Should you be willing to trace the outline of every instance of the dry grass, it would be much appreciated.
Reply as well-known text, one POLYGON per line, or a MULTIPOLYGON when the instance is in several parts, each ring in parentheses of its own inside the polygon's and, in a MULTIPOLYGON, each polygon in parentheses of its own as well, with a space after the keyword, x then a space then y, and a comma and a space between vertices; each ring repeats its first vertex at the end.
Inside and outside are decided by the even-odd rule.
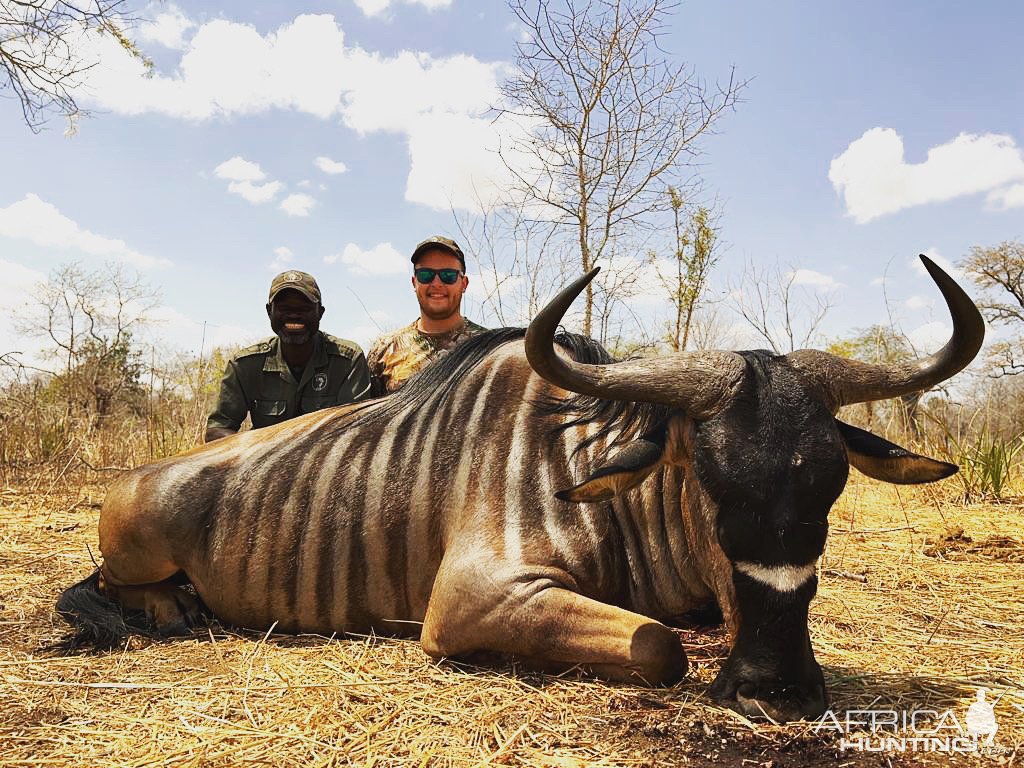
MULTIPOLYGON (((484 669, 432 663, 414 642, 373 639, 292 638, 228 631, 216 624, 194 639, 155 643, 139 640, 120 653, 63 657, 45 649, 66 631, 51 609, 60 590, 90 572, 87 544, 94 550, 100 488, 66 483, 51 489, 49 479, 1 491, 0 517, 0 765, 164 766, 279 765, 516 765, 539 766, 628 765, 888 765, 953 764, 947 756, 837 754, 837 740, 804 724, 760 725, 709 705, 701 696, 727 650, 721 629, 682 633, 694 667, 687 681, 672 689, 656 690, 524 672, 512 666, 484 669)), ((833 694, 833 708, 955 709, 960 718, 981 684, 997 699, 999 757, 970 758, 976 764, 1020 765, 1024 730, 1024 674, 1024 516, 1021 504, 958 506, 945 501, 940 492, 896 490, 856 478, 836 508, 818 596, 812 605, 811 634, 833 694)))

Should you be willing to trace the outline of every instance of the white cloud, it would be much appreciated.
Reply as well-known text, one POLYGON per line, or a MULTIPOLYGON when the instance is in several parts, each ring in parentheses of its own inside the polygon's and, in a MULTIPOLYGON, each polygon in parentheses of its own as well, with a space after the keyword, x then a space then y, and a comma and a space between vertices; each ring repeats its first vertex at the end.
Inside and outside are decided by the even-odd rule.
MULTIPOLYGON (((499 136, 517 127, 508 118, 492 123, 487 114, 499 98, 498 81, 503 65, 460 54, 440 59, 421 52, 403 51, 391 57, 345 45, 344 33, 332 15, 302 15, 263 36, 250 25, 219 19, 203 23, 190 39, 175 69, 151 74, 107 36, 87 36, 82 43, 83 57, 100 61, 83 75, 85 82, 75 93, 87 104, 122 114, 158 113, 190 121, 261 113, 273 109, 292 110, 326 119, 339 117, 346 126, 360 133, 389 132, 407 136, 411 163, 406 199, 446 211, 451 206, 476 209, 479 198, 489 202, 508 179, 496 152, 499 136)), ((422 0, 424 6, 442 7, 445 0, 422 0)), ((264 179, 247 177, 228 180, 256 182, 264 179)), ((239 163, 238 173, 254 170, 239 163)))
POLYGON ((428 10, 435 10, 450 7, 453 0, 404 0, 408 4, 417 4, 422 6, 428 10))
POLYGON ((293 110, 323 118, 341 115, 345 123, 359 132, 386 130, 402 133, 419 115, 446 112, 482 114, 497 97, 497 73, 501 66, 461 54, 437 59, 425 53, 403 51, 392 57, 344 45, 344 33, 331 15, 302 15, 263 36, 252 26, 219 18, 202 25, 190 41, 175 71, 151 73, 106 36, 92 35, 81 43, 100 63, 84 74, 84 84, 76 95, 102 108, 125 114, 158 113, 191 120, 259 113, 272 109, 293 110))
POLYGON ((824 290, 834 290, 840 288, 843 284, 838 282, 831 276, 813 270, 800 268, 791 273, 794 285, 805 285, 824 290))
POLYGON ((860 223, 913 206, 945 201, 958 197, 996 189, 1024 179, 1024 154, 1010 136, 993 134, 981 135, 962 133, 951 141, 929 149, 925 162, 914 164, 905 162, 903 140, 894 130, 878 127, 867 131, 830 163, 829 178, 837 192, 843 195, 847 213, 860 223))
POLYGON ((266 175, 258 163, 247 160, 240 156, 235 156, 218 165, 214 170, 214 175, 218 178, 233 181, 244 182, 257 182, 265 179, 266 175))
POLYGON ((394 57, 385 57, 356 48, 349 53, 346 61, 347 77, 342 114, 345 124, 362 134, 380 130, 406 134, 422 118, 432 115, 483 115, 499 97, 498 82, 499 65, 481 62, 470 56, 459 54, 438 60, 425 53, 402 51, 394 57))
POLYGON ((4 279, 4 290, 0 292, 0 311, 8 321, 0 324, 0 355, 12 354, 9 361, 29 365, 42 365, 46 363, 34 344, 16 331, 9 319, 33 312, 31 298, 39 286, 47 282, 47 276, 41 272, 5 259, 0 259, 0 272, 4 279))
POLYGON ((924 309, 933 306, 934 301, 923 296, 915 295, 906 300, 905 304, 909 309, 914 310, 924 309))
POLYGON ((75 249, 90 255, 118 260, 144 268, 170 266, 170 260, 150 256, 131 249, 123 240, 104 237, 83 228, 74 221, 60 213, 55 206, 42 200, 35 194, 29 193, 22 200, 0 209, 0 235, 15 239, 27 240, 38 246, 75 249))
MULTIPOLYGON (((383 14, 392 4, 392 0, 353 0, 358 7, 367 17, 374 17, 383 14)), ((452 6, 452 0, 404 0, 405 3, 409 5, 417 4, 431 11, 452 6)))
POLYGON ((294 262, 294 253, 287 246, 281 246, 274 249, 275 259, 269 264, 269 269, 276 273, 284 271, 294 262))
POLYGON ((360 275, 390 275, 411 272, 411 263, 407 257, 398 252, 390 242, 382 242, 365 251, 354 243, 346 244, 340 253, 327 256, 324 260, 328 265, 340 262, 345 265, 350 273, 360 275))
POLYGON ((256 184, 246 181, 234 181, 229 183, 228 187, 228 191, 241 197, 253 204, 262 204, 271 201, 283 187, 282 183, 277 181, 272 181, 261 184, 256 184))
MULTIPOLYGON (((503 137, 524 129, 510 119, 493 120, 462 114, 427 115, 409 126, 409 149, 411 161, 405 196, 408 201, 422 204, 440 211, 449 211, 453 208, 474 211, 484 209, 498 199, 511 182, 511 175, 498 153, 503 137)), ((514 161, 507 151, 506 159, 514 161)), ((539 210, 536 215, 543 216, 545 212, 539 210)))
POLYGON ((84 83, 76 95, 105 109, 124 114, 158 113, 193 120, 202 120, 217 116, 258 113, 273 108, 292 109, 326 118, 337 112, 342 89, 341 78, 345 76, 343 34, 331 16, 303 15, 263 37, 250 25, 219 19, 204 23, 191 38, 177 67, 169 74, 148 72, 142 62, 129 56, 109 35, 88 34, 79 46, 84 56, 100 62, 83 76, 84 83))
POLYGON ((281 201, 279 208, 290 216, 303 217, 309 216, 311 210, 317 202, 312 196, 301 193, 296 193, 288 196, 281 201))
POLYGON ((188 350, 197 353, 202 350, 206 356, 216 347, 245 346, 259 338, 260 333, 248 328, 231 324, 220 325, 196 320, 174 308, 163 306, 150 309, 144 316, 149 325, 145 335, 158 342, 176 349, 188 350))
POLYGON ((353 0, 358 8, 362 11, 364 15, 372 17, 379 15, 386 11, 391 4, 391 0, 353 0))
POLYGON ((239 196, 253 204, 264 204, 274 199, 284 186, 280 181, 265 181, 266 174, 258 163, 247 160, 240 156, 235 156, 218 165, 214 170, 215 177, 229 181, 227 189, 231 193, 239 196))
POLYGON ((997 190, 989 194, 987 198, 987 202, 999 210, 1024 207, 1024 183, 1018 183, 1004 189, 997 190))
MULTIPOLYGON (((145 21, 139 25, 137 32, 139 40, 145 43, 155 43, 170 49, 180 50, 186 47, 185 34, 198 25, 186 16, 177 6, 170 4, 156 14, 152 20, 145 21)), ((151 6, 147 13, 158 10, 160 6, 151 6)))
POLYGON ((914 348, 923 353, 930 353, 938 350, 949 340, 952 330, 950 326, 940 321, 933 321, 920 326, 909 332, 907 336, 914 348))
MULTIPOLYGON (((958 282, 962 282, 964 278, 963 274, 945 257, 941 255, 935 247, 931 247, 923 253, 958 282)), ((911 259, 911 264, 914 270, 920 275, 930 278, 924 264, 919 257, 916 256, 911 259)))
MULTIPOLYGON (((47 276, 43 273, 20 264, 0 258, 0 274, 3 274, 4 290, 0 292, 0 310, 17 310, 22 308, 30 296, 39 285, 47 282, 47 276)), ((0 349, 0 354, 7 350, 0 349)))
POLYGON ((383 334, 398 327, 391 317, 387 312, 375 310, 368 312, 370 322, 364 324, 342 328, 339 334, 344 338, 352 340, 361 346, 364 351, 368 350, 374 340, 383 334))
POLYGON ((343 174, 348 170, 346 164, 340 161, 336 161, 326 156, 318 156, 313 162, 319 170, 330 175, 343 174))

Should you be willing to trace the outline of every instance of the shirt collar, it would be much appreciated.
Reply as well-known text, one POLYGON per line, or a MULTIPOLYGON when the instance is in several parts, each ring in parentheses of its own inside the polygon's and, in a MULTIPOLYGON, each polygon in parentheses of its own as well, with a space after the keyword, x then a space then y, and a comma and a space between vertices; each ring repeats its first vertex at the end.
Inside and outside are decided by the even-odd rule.
MULTIPOLYGON (((279 337, 275 336, 270 341, 270 347, 264 363, 263 371, 268 372, 291 375, 290 369, 283 356, 279 337)), ((318 331, 315 336, 313 353, 306 367, 306 371, 311 371, 315 369, 324 367, 327 363, 327 354, 322 332, 318 331)))

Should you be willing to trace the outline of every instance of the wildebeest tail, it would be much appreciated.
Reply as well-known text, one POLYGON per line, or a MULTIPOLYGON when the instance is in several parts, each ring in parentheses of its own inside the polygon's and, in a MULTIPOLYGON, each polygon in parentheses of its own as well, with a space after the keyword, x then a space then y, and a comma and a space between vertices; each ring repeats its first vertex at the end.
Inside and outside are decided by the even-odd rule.
POLYGON ((56 612, 72 626, 73 631, 57 647, 66 651, 84 647, 106 650, 122 647, 130 634, 153 636, 154 631, 142 611, 125 610, 118 604, 99 593, 99 569, 97 568, 90 576, 66 589, 60 596, 56 604, 56 612))

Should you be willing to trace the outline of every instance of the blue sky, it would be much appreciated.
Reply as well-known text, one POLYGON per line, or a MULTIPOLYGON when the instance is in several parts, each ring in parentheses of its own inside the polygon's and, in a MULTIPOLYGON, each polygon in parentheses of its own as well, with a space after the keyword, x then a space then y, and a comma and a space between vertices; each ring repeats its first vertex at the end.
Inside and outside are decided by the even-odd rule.
MULTIPOLYGON (((517 30, 504 3, 481 0, 338 0, 328 3, 164 3, 139 7, 138 42, 157 65, 153 78, 139 79, 136 65, 101 40, 88 49, 102 59, 81 98, 94 112, 69 139, 56 119, 38 136, 27 130, 14 100, 0 100, 0 261, 9 281, 2 308, 17 316, 33 283, 67 260, 93 266, 112 258, 137 268, 163 297, 153 334, 176 347, 198 351, 206 321, 208 342, 240 342, 269 334, 262 303, 275 268, 303 268, 318 277, 327 309, 323 329, 368 344, 379 328, 394 328, 416 317, 406 254, 427 234, 457 232, 448 200, 464 200, 467 174, 484 172, 495 162, 482 147, 497 83, 513 60, 517 30)), ((739 104, 700 145, 705 194, 720 201, 723 246, 715 289, 726 291, 747 262, 800 270, 801 291, 826 294, 835 305, 823 329, 829 337, 887 319, 880 276, 894 314, 908 334, 926 346, 943 332, 945 317, 937 292, 912 261, 923 250, 949 264, 971 247, 1024 237, 1024 117, 1018 45, 1024 10, 1018 3, 726 3, 690 0, 677 9, 662 45, 708 80, 727 77, 731 66, 749 83, 739 104)), ((36 343, 18 338, 7 323, 0 350, 32 351, 36 343)), ((653 324, 666 308, 648 301, 644 311, 653 324)), ((740 322, 725 309, 723 323, 740 322)))

